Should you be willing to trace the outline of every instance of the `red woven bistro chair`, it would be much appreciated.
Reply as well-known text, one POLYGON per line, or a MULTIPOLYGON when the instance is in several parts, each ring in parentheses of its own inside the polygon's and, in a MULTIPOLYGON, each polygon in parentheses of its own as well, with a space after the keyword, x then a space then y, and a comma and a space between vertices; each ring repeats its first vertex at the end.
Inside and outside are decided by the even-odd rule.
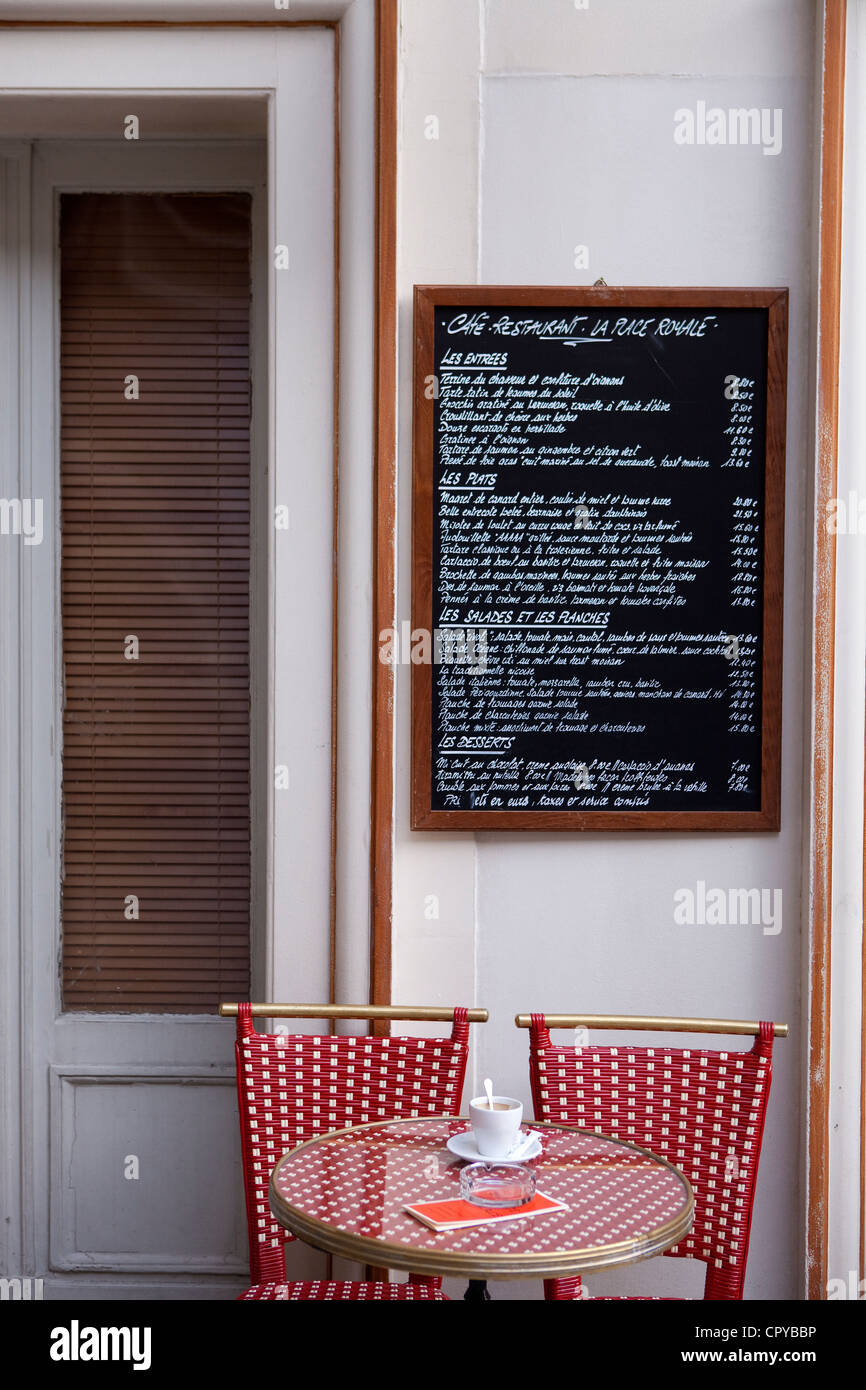
MULTIPOLYGON (((707 1265, 703 1299, 742 1300, 755 1188, 771 1075, 773 1038, 787 1036, 787 1025, 762 1022, 610 1016, 518 1014, 516 1025, 530 1028, 530 1075, 536 1119, 593 1130, 641 1146, 669 1160, 689 1178, 695 1195, 695 1220, 689 1234, 665 1254, 698 1259, 707 1265), (754 1035, 755 1043, 749 1051, 717 1051, 702 1047, 674 1048, 667 1046, 554 1046, 549 1028, 581 1028, 754 1035)), ((557 1301, 585 1300, 580 1278, 545 1280, 545 1298, 557 1301)))
POLYGON ((446 1301, 439 1278, 411 1275, 406 1283, 343 1281, 290 1281, 287 1277, 284 1246, 295 1238, 275 1221, 269 1207, 269 1178, 282 1154, 319 1134, 357 1124, 428 1115, 458 1115, 468 1054, 469 1023, 487 1021, 487 1010, 239 1003, 220 1005, 220 1015, 237 1017, 236 1057, 243 1167, 250 1248, 251 1286, 240 1296, 240 1300, 355 1300, 446 1301), (426 1020, 452 1021, 450 1038, 345 1036, 258 1033, 252 1017, 275 1018, 426 1020))

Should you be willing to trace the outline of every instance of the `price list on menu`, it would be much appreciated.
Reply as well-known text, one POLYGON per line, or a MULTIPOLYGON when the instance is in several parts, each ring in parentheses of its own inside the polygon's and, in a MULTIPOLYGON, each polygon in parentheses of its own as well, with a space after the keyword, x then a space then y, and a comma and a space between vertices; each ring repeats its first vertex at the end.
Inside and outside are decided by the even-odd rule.
POLYGON ((497 301, 475 289, 417 292, 414 549, 413 823, 416 827, 589 828, 777 828, 786 298, 785 291, 572 291, 497 301))

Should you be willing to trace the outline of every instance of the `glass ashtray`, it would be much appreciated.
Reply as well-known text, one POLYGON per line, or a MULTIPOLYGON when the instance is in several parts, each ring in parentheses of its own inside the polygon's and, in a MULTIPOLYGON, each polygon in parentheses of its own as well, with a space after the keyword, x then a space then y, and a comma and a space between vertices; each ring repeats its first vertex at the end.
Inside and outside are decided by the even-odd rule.
POLYGON ((536 1191, 536 1179, 534 1170, 522 1164, 491 1160, 467 1165, 460 1173, 461 1197, 476 1206, 492 1208, 503 1208, 520 1206, 530 1202, 536 1191))

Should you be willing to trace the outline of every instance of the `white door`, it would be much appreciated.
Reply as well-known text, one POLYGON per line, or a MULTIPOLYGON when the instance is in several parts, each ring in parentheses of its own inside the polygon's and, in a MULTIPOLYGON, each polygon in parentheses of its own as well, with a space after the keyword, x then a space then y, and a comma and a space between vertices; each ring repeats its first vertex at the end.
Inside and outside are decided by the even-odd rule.
MULTIPOLYGON (((141 1293, 143 1279, 210 1276, 205 1287, 218 1294, 227 1275, 244 1273, 245 1237, 230 1030, 201 1014, 93 1012, 71 1007, 57 987, 57 947, 44 927, 33 945, 44 958, 34 977, 37 1026, 33 1078, 37 1094, 48 1080, 47 1130, 34 1113, 35 1170, 41 1153, 48 1152, 49 1295, 85 1273, 126 1274, 113 1290, 141 1293)), ((48 405, 61 377, 57 335, 59 206, 61 195, 110 193, 113 197, 154 193, 246 192, 251 198, 252 325, 261 324, 267 279, 264 264, 266 142, 138 144, 131 149, 71 142, 36 142, 32 149, 33 327, 48 405)), ((61 731, 63 619, 35 626, 30 640, 34 706, 53 701, 52 726, 61 731)), ((64 908, 58 911, 56 872, 44 879, 45 922, 74 919, 67 903, 83 846, 70 825, 71 795, 60 789, 62 814, 51 834, 60 847, 64 908)), ((250 352, 252 396, 260 417, 250 471, 253 531, 262 534, 266 468, 265 347, 250 352)), ((50 763, 44 758, 38 785, 53 788, 56 815, 59 772, 69 780, 74 751, 62 735, 50 763)), ((252 579, 250 646, 254 663, 265 637, 253 618, 267 608, 261 566, 252 579)), ((140 278, 148 299, 159 295, 160 246, 134 252, 146 267, 140 278)), ((53 558, 53 593, 72 577, 58 558, 56 524, 47 528, 44 559, 53 558)), ((147 912, 136 897, 135 916, 128 921, 122 912, 123 888, 116 889, 118 931, 147 931, 147 912)), ((253 943, 262 958, 261 888, 246 908, 253 943)), ((266 711, 258 709, 250 719, 252 765, 259 766, 266 711)), ((55 439, 38 438, 38 459, 56 459, 56 411, 47 409, 43 418, 55 420, 55 439)), ((139 387, 146 402, 156 368, 145 359, 129 365, 142 373, 139 387)), ((58 515, 56 483, 50 492, 46 477, 44 512, 53 521, 58 515)), ((171 892, 177 865, 156 863, 153 870, 171 892)), ((262 845, 253 857, 251 883, 262 884, 262 845)), ((178 755, 202 755, 186 733, 178 755)), ((109 864, 92 864, 97 881, 109 874, 109 864)), ((61 953, 70 980, 69 946, 62 940, 61 953)), ((58 337, 61 357, 68 350, 65 330, 58 337)), ((120 784, 134 797, 135 775, 120 784)), ((261 803, 261 777, 252 779, 261 803)), ((120 818, 123 791, 113 813, 120 818)))
MULTIPOLYGON (((7 773, 1 797, 3 866, 21 867, 3 880, 0 962, 12 1003, 19 978, 21 1009, 7 1011, 3 1108, 12 1163, 5 1169, 6 1273, 43 1279, 46 1298, 231 1298, 245 1282, 247 1251, 240 1171, 231 1023, 205 1015, 65 1012, 60 987, 62 708, 58 467, 58 199, 61 192, 248 192, 252 198, 252 516, 252 882, 250 913, 254 996, 327 997, 330 827, 330 703, 333 453, 333 35, 306 30, 260 46, 261 78, 255 82, 252 61, 238 80, 259 90, 244 93, 246 130, 261 120, 264 139, 22 140, 1 148, 4 330, 0 331, 1 392, 10 405, 2 435, 2 497, 41 503, 43 536, 5 536, 0 550, 2 690, 0 741, 7 773), (293 551, 280 550, 272 520, 278 502, 300 523, 303 535, 293 551), (274 764, 288 765, 294 787, 307 776, 307 800, 280 805, 275 791, 274 764), (292 962, 274 929, 275 904, 284 935, 292 933, 290 884, 305 932, 292 962), (292 646, 304 654, 304 677, 288 659, 292 646), (302 575, 310 587, 299 604, 302 575)), ((202 124, 213 118, 216 89, 231 65, 224 37, 217 62, 194 67, 196 82, 210 90, 202 124)), ((137 109, 134 96, 108 107, 82 93, 79 99, 92 131, 137 109)), ((147 87, 148 51, 122 49, 123 34, 110 36, 127 71, 147 87)), ((168 71, 157 35, 150 58, 154 75, 168 71)), ((66 92, 61 63, 73 60, 67 48, 55 54, 54 75, 66 92)), ((190 79, 171 38, 178 86, 190 79)))

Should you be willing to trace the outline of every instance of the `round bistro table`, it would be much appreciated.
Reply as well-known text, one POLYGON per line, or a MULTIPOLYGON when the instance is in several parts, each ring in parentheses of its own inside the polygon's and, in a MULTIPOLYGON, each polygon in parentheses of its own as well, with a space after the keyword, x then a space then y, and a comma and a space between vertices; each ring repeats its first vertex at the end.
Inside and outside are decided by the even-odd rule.
POLYGON ((639 1147, 587 1131, 559 1125, 531 1123, 542 1136, 543 1152, 528 1165, 535 1170, 538 1192, 566 1203, 567 1211, 436 1233, 405 1210, 406 1205, 460 1197, 460 1170, 466 1165, 446 1148, 446 1139, 471 1127, 464 1118, 418 1118, 359 1125, 318 1136, 282 1156, 270 1180, 270 1208, 280 1224, 311 1246, 365 1263, 424 1274, 461 1276, 472 1280, 565 1277, 637 1262, 671 1248, 688 1232, 694 1217, 694 1198, 688 1179, 669 1162, 639 1147))

